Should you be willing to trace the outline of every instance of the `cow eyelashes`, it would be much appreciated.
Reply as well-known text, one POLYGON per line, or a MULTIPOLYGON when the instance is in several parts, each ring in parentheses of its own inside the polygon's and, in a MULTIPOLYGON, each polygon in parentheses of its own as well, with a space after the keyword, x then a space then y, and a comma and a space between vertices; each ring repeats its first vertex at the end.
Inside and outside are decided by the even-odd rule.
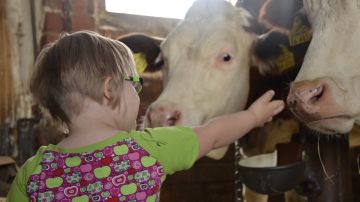
POLYGON ((226 53, 224 53, 222 57, 223 61, 225 62, 229 62, 232 58, 230 54, 226 53))

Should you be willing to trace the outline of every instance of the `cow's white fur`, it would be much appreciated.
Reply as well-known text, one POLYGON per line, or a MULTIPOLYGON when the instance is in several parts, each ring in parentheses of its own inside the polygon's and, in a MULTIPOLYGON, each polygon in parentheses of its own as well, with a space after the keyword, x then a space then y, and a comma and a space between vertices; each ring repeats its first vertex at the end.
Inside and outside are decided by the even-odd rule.
POLYGON ((360 47, 360 0, 304 0, 304 5, 305 9, 313 28, 313 38, 306 54, 303 64, 295 82, 304 81, 311 81, 318 80, 326 83, 329 87, 328 89, 332 96, 331 103, 321 115, 323 117, 341 113, 352 118, 345 120, 337 121, 322 121, 308 125, 314 129, 328 133, 335 132, 346 133, 350 131, 353 126, 354 122, 360 124, 360 47))
MULTIPOLYGON (((152 104, 150 108, 154 108, 160 105, 169 105, 176 108, 182 112, 182 117, 181 124, 195 126, 203 123, 213 117, 238 111, 244 108, 248 97, 249 85, 249 61, 250 50, 255 37, 244 30, 243 26, 247 26, 247 12, 243 9, 234 7, 230 3, 222 1, 197 1, 189 10, 184 21, 179 24, 168 36, 161 47, 162 52, 166 58, 164 76, 164 90, 158 99, 152 104), (230 62, 222 62, 222 56, 227 53, 231 55, 232 58, 230 62)), ((217 152, 208 153, 208 156, 217 159, 221 158, 225 155, 226 149, 222 149, 217 152)))

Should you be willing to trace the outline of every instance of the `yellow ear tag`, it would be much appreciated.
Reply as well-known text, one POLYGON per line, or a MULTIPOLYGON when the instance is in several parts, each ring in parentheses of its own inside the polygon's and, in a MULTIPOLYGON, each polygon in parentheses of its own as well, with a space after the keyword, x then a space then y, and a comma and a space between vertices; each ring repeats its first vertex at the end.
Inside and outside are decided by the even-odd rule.
POLYGON ((136 69, 138 73, 139 74, 140 74, 145 71, 146 66, 147 68, 147 64, 146 60, 145 55, 141 53, 136 53, 135 55, 134 53, 134 58, 136 69))
POLYGON ((277 66, 278 66, 278 70, 280 73, 286 70, 295 66, 295 61, 293 53, 287 49, 287 47, 283 45, 281 45, 281 50, 282 48, 281 54, 278 58, 276 62, 277 66))
POLYGON ((298 15, 294 20, 292 26, 289 37, 289 42, 291 46, 295 46, 299 44, 304 43, 311 40, 312 36, 312 33, 310 28, 303 24, 303 23, 300 17, 298 15))

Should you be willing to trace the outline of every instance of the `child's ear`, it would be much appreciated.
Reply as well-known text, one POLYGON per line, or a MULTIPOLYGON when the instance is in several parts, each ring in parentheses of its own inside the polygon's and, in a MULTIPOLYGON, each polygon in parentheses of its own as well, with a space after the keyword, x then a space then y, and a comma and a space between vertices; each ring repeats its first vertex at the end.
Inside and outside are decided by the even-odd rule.
POLYGON ((105 78, 103 88, 103 94, 105 99, 109 101, 111 101, 114 96, 113 94, 114 92, 114 86, 113 82, 114 82, 112 77, 109 76, 105 78))

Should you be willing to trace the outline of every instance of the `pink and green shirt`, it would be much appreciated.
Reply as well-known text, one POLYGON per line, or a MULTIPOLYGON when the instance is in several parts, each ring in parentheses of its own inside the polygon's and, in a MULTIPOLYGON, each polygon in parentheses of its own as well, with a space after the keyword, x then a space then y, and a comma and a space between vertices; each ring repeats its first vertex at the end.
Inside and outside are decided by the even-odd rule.
POLYGON ((190 168, 194 163, 198 155, 199 147, 199 142, 191 128, 180 127, 170 127, 150 129, 143 131, 122 132, 110 138, 89 146, 72 149, 61 148, 55 145, 42 146, 35 156, 31 158, 22 166, 13 183, 6 201, 58 201, 67 202, 74 201, 78 202, 91 201, 108 201, 149 202, 159 201, 159 196, 161 185, 166 175, 190 168))

